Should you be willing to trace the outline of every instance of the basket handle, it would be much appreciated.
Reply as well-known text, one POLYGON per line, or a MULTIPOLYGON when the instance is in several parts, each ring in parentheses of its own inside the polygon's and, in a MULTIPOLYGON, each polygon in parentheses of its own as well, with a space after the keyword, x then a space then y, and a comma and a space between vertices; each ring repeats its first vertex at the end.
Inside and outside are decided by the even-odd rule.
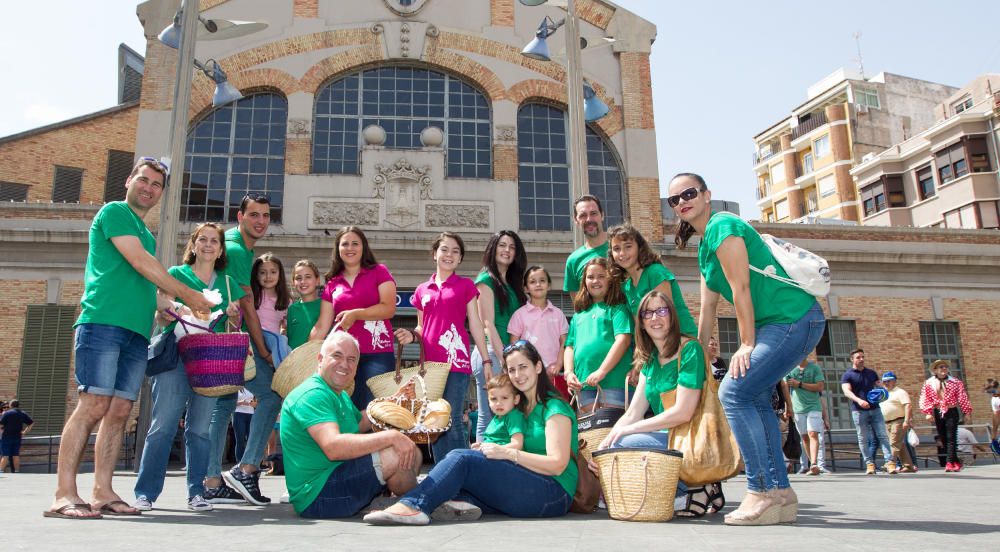
MULTIPOLYGON (((239 316, 235 325, 235 329, 233 333, 244 333, 240 331, 242 325, 243 319, 242 310, 237 307, 239 311, 239 316)), ((212 325, 210 330, 214 332, 217 325, 222 320, 224 316, 219 316, 212 325)), ((226 315, 227 323, 231 323, 233 321, 226 315)))
POLYGON ((212 327, 208 327, 204 326, 194 323, 183 320, 183 318, 171 309, 167 309, 165 312, 174 318, 177 322, 181 324, 183 329, 184 329, 185 333, 189 334, 188 327, 189 326, 203 330, 209 332, 213 331, 212 327))
MULTIPOLYGON (((397 342, 395 373, 393 379, 398 386, 402 383, 402 373, 401 375, 404 344, 397 342)), ((417 334, 410 329, 411 334, 414 338, 414 342, 418 344, 419 350, 419 365, 418 374, 422 377, 426 375, 425 360, 425 353, 422 338, 418 338, 417 334)))
MULTIPOLYGON (((625 517, 624 520, 633 520, 643 509, 648 492, 649 473, 648 456, 644 453, 641 459, 644 477, 644 486, 642 498, 638 507, 635 512, 625 517)), ((609 485, 612 495, 613 495, 614 489, 614 483, 620 480, 615 477, 618 461, 618 455, 615 455, 612 460, 611 478, 613 482, 609 485)), ((608 498, 613 500, 613 496, 608 498)), ((619 492, 620 490, 620 482, 619 484, 619 492)))

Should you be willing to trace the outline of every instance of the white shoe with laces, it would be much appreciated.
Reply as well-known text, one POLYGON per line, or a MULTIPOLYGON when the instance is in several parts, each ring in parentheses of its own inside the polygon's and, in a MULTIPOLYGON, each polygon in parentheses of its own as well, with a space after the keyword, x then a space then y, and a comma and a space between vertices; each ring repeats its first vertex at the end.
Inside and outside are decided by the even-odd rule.
POLYGON ((188 499, 187 509, 197 512, 206 512, 211 511, 214 509, 213 505, 209 502, 201 495, 196 495, 188 499))
POLYGON ((134 504, 134 508, 139 511, 153 511, 153 503, 145 496, 138 496, 134 504))

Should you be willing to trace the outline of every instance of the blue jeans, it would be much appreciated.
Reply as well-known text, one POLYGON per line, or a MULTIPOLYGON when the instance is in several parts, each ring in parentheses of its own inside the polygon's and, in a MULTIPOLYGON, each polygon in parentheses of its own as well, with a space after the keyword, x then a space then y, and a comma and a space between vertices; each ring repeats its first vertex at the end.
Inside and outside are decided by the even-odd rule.
POLYGON ((75 377, 78 384, 78 391, 95 395, 119 397, 131 401, 135 401, 144 380, 149 342, 147 338, 132 331, 116 326, 92 323, 85 323, 77 326, 75 330, 75 377))
POLYGON ((355 388, 351 398, 357 409, 364 413, 367 406, 375 397, 367 385, 367 380, 373 377, 390 372, 395 371, 395 354, 391 352, 383 352, 381 353, 372 353, 360 354, 355 380, 355 388))
POLYGON ((797 321, 791 324, 771 324, 756 328, 756 342, 750 357, 750 366, 743 378, 735 379, 727 374, 719 387, 719 396, 745 464, 748 490, 758 492, 789 487, 782 449, 782 437, 776 415, 771 405, 771 396, 775 385, 813 350, 821 337, 825 327, 825 319, 819 304, 815 303, 811 309, 797 321))
POLYGON ((469 449, 468 430, 463 420, 463 415, 465 407, 465 400, 469 385, 470 375, 465 373, 450 372, 447 379, 443 397, 451 406, 451 412, 452 424, 449 430, 440 436, 431 446, 432 457, 435 462, 440 462, 454 449, 469 449))
POLYGON ((852 410, 851 414, 856 430, 859 447, 865 464, 875 464, 876 439, 881 448, 885 461, 890 461, 893 457, 890 446, 890 441, 886 429, 885 421, 880 408, 876 405, 866 410, 852 410))
MULTIPOLYGON (((258 467, 263 457, 266 445, 280 410, 282 398, 271 389, 274 369, 260 357, 256 345, 252 344, 257 377, 245 383, 246 389, 250 391, 258 401, 250 426, 246 447, 241 457, 237 459, 237 463, 258 467)), ((207 476, 216 477, 221 476, 221 462, 227 435, 227 430, 236 406, 237 394, 234 394, 218 398, 212 417, 210 433, 211 447, 207 476)))
MULTIPOLYGON (((649 448, 666 450, 668 447, 668 433, 664 432, 650 432, 648 433, 640 433, 627 435, 611 446, 612 449, 623 448, 649 448)), ((678 497, 683 495, 688 491, 688 487, 683 481, 678 481, 677 491, 674 495, 678 497)))
POLYGON ((152 407, 150 428, 146 436, 137 479, 134 490, 136 497, 144 496, 154 503, 162 492, 171 447, 178 428, 178 423, 186 411, 184 430, 188 498, 204 493, 203 481, 209 459, 209 427, 216 399, 199 395, 193 392, 189 384, 182 362, 178 362, 177 367, 152 377, 152 407))
MULTIPOLYGON (((600 406, 616 406, 625 407, 625 389, 607 389, 602 387, 599 398, 600 402, 600 406)), ((585 389, 580 390, 578 394, 579 398, 579 403, 583 409, 589 411, 587 405, 591 405, 597 398, 597 389, 585 389)))
POLYGON ((371 454, 367 454, 356 459, 345 461, 333 471, 314 501, 300 513, 300 517, 319 519, 348 518, 355 515, 385 488, 379 479, 375 471, 371 454))
POLYGON ((252 419, 253 413, 234 412, 232 420, 234 439, 234 452, 237 459, 241 458, 245 450, 249 432, 250 424, 252 419))
POLYGON ((568 513, 573 498, 551 477, 539 474, 505 460, 489 460, 478 450, 454 450, 437 464, 420 484, 400 499, 401 503, 429 514, 443 502, 454 499, 471 503, 481 508, 484 514, 497 513, 520 518, 541 518, 562 516, 568 513))
POLYGON ((470 360, 476 387, 477 409, 477 420, 475 430, 475 441, 480 442, 493 416, 492 412, 489 407, 488 394, 485 387, 489 379, 500 373, 500 364, 492 347, 488 345, 488 355, 492 363, 492 374, 484 372, 485 365, 477 347, 474 347, 470 360))

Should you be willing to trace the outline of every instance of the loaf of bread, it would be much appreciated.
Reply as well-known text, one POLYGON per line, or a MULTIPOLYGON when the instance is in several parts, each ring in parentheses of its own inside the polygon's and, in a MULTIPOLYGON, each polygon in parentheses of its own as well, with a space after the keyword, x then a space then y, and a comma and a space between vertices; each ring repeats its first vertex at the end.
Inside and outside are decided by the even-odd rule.
POLYGON ((416 420, 412 413, 405 408, 392 402, 379 402, 372 406, 370 410, 372 415, 381 422, 402 430, 408 430, 413 428, 416 424, 416 420))
POLYGON ((442 429, 448 426, 451 415, 451 408, 449 403, 443 399, 439 399, 434 401, 429 402, 426 407, 426 412, 423 421, 423 426, 429 429, 442 429))

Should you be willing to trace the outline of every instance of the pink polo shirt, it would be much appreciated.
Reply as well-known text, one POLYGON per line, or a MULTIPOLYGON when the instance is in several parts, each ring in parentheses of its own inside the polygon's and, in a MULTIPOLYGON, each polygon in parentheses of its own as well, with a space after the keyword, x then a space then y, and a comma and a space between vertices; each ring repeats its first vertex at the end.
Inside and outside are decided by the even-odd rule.
POLYGON ((262 329, 280 335, 281 325, 287 315, 287 310, 276 311, 276 301, 277 297, 265 294, 261 298, 260 306, 256 311, 262 329))
MULTIPOLYGON (((368 308, 379 303, 379 286, 386 282, 396 282, 384 264, 378 264, 370 268, 362 268, 356 277, 353 286, 347 282, 342 273, 335 276, 328 281, 321 295, 321 299, 331 303, 335 314, 347 310, 368 308)), ((358 340, 361 354, 392 352, 392 328, 390 320, 367 321, 357 320, 347 332, 358 340)))
POLYGON ((547 367, 556 362, 560 347, 560 337, 568 334, 568 323, 563 312, 548 301, 545 309, 540 309, 529 302, 515 311, 508 325, 508 332, 513 335, 517 335, 534 345, 542 358, 543 364, 547 367))
POLYGON ((470 354, 470 339, 465 327, 468 303, 480 295, 472 279, 453 274, 439 287, 435 281, 435 275, 431 276, 430 280, 417 287, 412 298, 413 306, 422 312, 422 337, 426 360, 436 362, 449 362, 452 366, 451 372, 471 373, 470 354))

